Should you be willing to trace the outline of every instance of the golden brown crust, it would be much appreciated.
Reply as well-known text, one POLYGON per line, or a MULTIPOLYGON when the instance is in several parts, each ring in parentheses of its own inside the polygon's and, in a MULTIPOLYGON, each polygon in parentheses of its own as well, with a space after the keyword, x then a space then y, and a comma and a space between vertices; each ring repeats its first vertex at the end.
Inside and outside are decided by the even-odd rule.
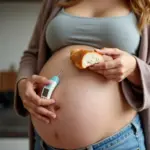
POLYGON ((95 51, 97 50, 93 50, 79 49, 76 49, 72 50, 70 54, 70 58, 73 63, 77 68, 82 69, 87 69, 83 67, 82 64, 83 58, 85 55, 85 54, 89 53, 93 54, 91 53, 95 53, 101 55, 100 52, 95 51))

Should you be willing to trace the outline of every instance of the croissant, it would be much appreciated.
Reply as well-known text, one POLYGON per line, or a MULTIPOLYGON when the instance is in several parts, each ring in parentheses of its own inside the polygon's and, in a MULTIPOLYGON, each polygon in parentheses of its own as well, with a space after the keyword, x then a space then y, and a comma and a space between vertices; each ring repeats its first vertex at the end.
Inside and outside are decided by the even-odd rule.
POLYGON ((100 62, 103 62, 104 61, 103 57, 101 53, 96 51, 97 50, 92 50, 78 49, 74 49, 76 50, 72 50, 70 54, 70 58, 73 63, 77 68, 81 69, 85 69, 90 66, 100 62))

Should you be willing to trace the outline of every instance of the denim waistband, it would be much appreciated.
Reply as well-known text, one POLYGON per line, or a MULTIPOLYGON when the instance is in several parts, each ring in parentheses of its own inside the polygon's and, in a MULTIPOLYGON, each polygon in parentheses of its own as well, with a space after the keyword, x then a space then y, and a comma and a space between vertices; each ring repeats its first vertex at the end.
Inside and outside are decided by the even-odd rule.
POLYGON ((93 144, 92 143, 93 148, 96 148, 101 146, 102 147, 103 145, 107 145, 109 148, 109 144, 111 147, 113 142, 114 145, 115 143, 116 142, 123 139, 124 138, 125 138, 130 134, 134 132, 135 134, 139 132, 140 129, 141 131, 141 125, 140 116, 137 114, 132 120, 129 124, 124 127, 116 133, 113 135, 108 137, 103 140, 100 141, 93 144))

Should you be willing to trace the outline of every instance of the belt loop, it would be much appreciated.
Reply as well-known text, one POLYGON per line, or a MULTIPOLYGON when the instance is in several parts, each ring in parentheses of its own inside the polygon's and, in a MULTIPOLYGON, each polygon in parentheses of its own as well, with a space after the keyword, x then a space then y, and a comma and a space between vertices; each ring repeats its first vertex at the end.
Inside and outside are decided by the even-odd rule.
POLYGON ((134 128, 136 136, 137 135, 139 131, 141 124, 140 125, 140 120, 139 115, 136 115, 136 116, 131 123, 131 124, 134 128))
POLYGON ((44 146, 44 144, 43 140, 40 140, 40 150, 47 150, 44 146))

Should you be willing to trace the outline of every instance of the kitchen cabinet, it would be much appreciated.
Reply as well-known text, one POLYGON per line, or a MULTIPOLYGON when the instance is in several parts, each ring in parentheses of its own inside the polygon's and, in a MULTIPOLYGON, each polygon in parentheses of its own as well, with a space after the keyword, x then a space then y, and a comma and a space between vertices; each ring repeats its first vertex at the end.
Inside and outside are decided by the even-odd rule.
POLYGON ((24 137, 28 137, 28 117, 24 118, 22 117, 18 117, 18 114, 17 116, 13 106, 14 100, 14 90, 17 74, 16 72, 12 71, 2 71, 4 72, 0 72, 0 119, 0 138, 8 138, 24 137))
POLYGON ((10 91, 14 91, 16 79, 17 77, 17 73, 12 71, 3 71, 5 72, 0 72, 0 92, 10 91))

